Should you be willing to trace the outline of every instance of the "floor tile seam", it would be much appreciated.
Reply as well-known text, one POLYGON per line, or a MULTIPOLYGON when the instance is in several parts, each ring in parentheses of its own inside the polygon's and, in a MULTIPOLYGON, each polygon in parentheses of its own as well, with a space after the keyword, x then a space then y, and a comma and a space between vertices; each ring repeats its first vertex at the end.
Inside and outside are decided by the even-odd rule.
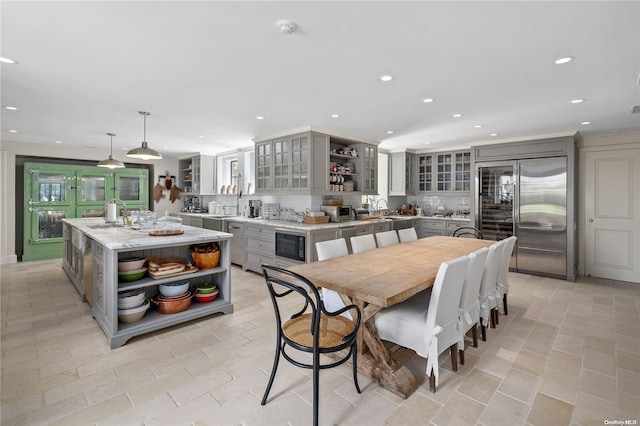
POLYGON ((532 402, 530 402, 524 401, 512 395, 510 395, 502 391, 498 388, 495 393, 498 393, 504 396, 514 400, 522 403, 526 405, 529 409, 530 411, 532 404, 532 402))

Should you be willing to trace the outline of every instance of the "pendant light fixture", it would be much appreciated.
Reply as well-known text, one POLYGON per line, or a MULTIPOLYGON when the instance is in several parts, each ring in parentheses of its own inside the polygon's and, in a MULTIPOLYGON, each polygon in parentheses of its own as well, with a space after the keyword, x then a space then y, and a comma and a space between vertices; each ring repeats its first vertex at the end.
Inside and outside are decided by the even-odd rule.
POLYGON ((109 158, 105 160, 98 162, 97 167, 103 167, 112 169, 119 168, 125 168, 125 164, 122 162, 113 158, 113 137, 116 134, 111 133, 107 133, 111 139, 111 148, 109 158))
POLYGON ((126 155, 129 157, 145 160, 156 159, 162 159, 162 155, 158 152, 148 147, 148 143, 146 141, 146 117, 151 114, 148 112, 140 111, 139 114, 143 115, 144 119, 144 135, 141 147, 130 150, 126 155))

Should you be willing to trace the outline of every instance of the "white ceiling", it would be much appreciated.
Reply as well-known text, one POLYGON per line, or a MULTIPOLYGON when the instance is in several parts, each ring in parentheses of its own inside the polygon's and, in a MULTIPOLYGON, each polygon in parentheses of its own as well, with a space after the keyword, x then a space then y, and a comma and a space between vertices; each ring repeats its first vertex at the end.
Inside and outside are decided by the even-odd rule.
POLYGON ((2 56, 18 60, 19 65, 2 64, 1 106, 17 106, 17 111, 2 110, 2 141, 71 146, 95 147, 108 153, 108 132, 114 132, 114 157, 124 159, 122 150, 139 146, 143 138, 142 110, 152 113, 147 120, 147 142, 168 157, 197 152, 213 154, 252 145, 252 139, 307 126, 380 141, 383 148, 439 149, 497 140, 507 140, 578 131, 583 135, 640 131, 640 114, 631 114, 632 107, 640 104, 640 1, 461 2, 399 1, 252 2, 184 1, 32 2, 3 0, 0 5, 2 56), (297 22, 298 30, 289 36, 276 31, 275 23, 283 17, 297 22), (572 55, 576 59, 565 65, 554 65, 555 58, 572 55), (396 78, 390 83, 379 82, 378 76, 388 73, 396 78), (587 100, 577 105, 569 101, 582 98, 587 100), (421 102, 427 96, 436 99, 431 103, 421 102), (451 118, 455 112, 464 114, 462 118, 451 118))

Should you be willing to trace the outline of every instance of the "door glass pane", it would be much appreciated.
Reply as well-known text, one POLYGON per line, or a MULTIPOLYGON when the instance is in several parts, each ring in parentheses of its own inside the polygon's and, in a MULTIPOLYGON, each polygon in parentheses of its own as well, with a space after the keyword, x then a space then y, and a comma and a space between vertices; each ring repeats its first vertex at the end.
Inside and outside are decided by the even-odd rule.
POLYGON ((105 195, 106 181, 105 176, 82 176, 82 201, 106 201, 105 195))
POLYGON ((42 173, 37 176, 37 180, 36 184, 38 196, 38 201, 65 201, 66 176, 62 174, 50 174, 42 173))
POLYGON ((83 218, 104 217, 105 213, 103 209, 88 209, 82 211, 82 216, 83 218))
POLYGON ((120 192, 120 199, 125 200, 138 200, 140 197, 140 179, 137 177, 118 177, 117 185, 120 192))
POLYGON ((63 236, 63 228, 62 219, 64 219, 66 215, 66 211, 38 211, 38 239, 59 238, 63 236))

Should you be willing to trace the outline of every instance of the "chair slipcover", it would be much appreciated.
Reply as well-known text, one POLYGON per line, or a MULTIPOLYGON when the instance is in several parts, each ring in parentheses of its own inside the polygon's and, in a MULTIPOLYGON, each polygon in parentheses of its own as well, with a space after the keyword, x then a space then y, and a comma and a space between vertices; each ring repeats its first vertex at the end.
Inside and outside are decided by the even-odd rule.
POLYGON ((355 236, 350 238, 351 245, 352 247, 352 251, 354 254, 378 248, 377 247, 373 234, 364 234, 366 235, 355 236))
POLYGON ((411 228, 401 229, 397 231, 400 242, 401 243, 407 242, 410 241, 417 240, 417 234, 415 228, 411 228))
POLYGON ((502 252, 500 265, 497 277, 496 286, 496 299, 498 303, 498 308, 502 314, 506 314, 506 305, 505 296, 508 292, 509 287, 508 280, 508 276, 510 261, 517 237, 511 236, 503 240, 504 244, 502 252), (499 303, 502 299, 503 303, 499 303))
POLYGON ((375 234, 377 242, 378 247, 380 248, 396 244, 399 244, 398 236, 396 230, 387 231, 381 232, 375 234))
MULTIPOLYGON (((466 332, 479 323, 480 313, 479 295, 481 282, 489 251, 487 247, 474 251, 469 255, 470 261, 468 266, 460 301, 460 311, 458 328, 460 337, 458 347, 459 351, 464 351, 464 340, 466 332)), ((477 346, 477 336, 474 340, 474 346, 477 346)))
POLYGON ((419 356, 427 358, 426 373, 428 377, 433 373, 437 387, 439 374, 438 365, 438 355, 457 343, 459 339, 458 326, 458 316, 461 293, 470 257, 465 256, 442 263, 438 271, 431 292, 422 292, 418 295, 400 303, 381 310, 375 315, 375 327, 380 338, 414 350, 419 356))
MULTIPOLYGON (((316 249, 318 260, 321 261, 332 258, 344 256, 348 255, 348 249, 344 237, 339 239, 319 242, 316 242, 316 249)), ((336 311, 343 308, 345 305, 338 293, 332 290, 322 288, 322 297, 325 308, 331 312, 336 311)), ((348 311, 341 314, 345 317, 351 320, 354 320, 348 311)))
POLYGON ((485 327, 489 325, 491 310, 497 308, 496 289, 497 276, 500 262, 503 245, 503 241, 498 241, 490 246, 481 282, 479 296, 480 312, 481 324, 485 327))

